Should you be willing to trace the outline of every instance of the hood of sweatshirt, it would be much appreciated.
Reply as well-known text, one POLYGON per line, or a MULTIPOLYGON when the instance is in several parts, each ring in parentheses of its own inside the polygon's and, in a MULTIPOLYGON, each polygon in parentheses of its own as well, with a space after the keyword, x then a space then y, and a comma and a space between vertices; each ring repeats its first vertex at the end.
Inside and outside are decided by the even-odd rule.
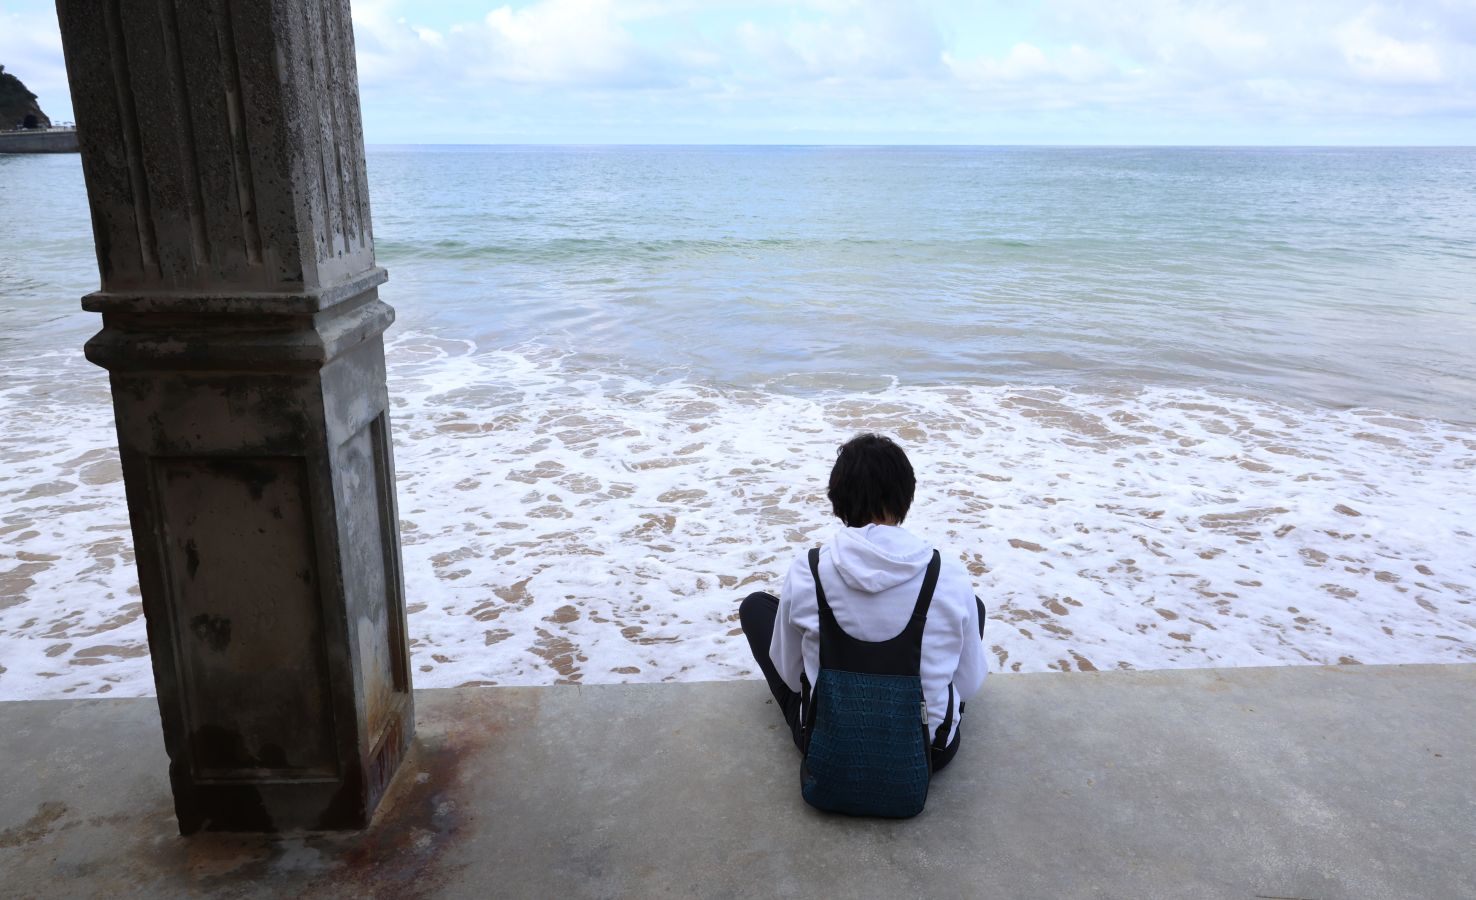
POLYGON ((878 593, 914 578, 925 569, 931 557, 932 546, 898 526, 872 524, 859 528, 843 527, 837 530, 831 544, 831 559, 844 582, 854 590, 865 593, 878 593))

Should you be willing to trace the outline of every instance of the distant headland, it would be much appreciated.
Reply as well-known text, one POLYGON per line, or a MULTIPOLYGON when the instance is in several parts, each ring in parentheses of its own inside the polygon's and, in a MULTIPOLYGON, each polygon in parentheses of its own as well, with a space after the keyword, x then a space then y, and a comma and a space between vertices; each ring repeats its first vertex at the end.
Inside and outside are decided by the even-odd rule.
POLYGON ((57 127, 39 106, 36 95, 16 76, 5 71, 5 67, 0 64, 0 153, 39 153, 76 152, 78 148, 77 134, 73 127, 57 127))
POLYGON ((28 90, 24 83, 16 76, 5 71, 4 65, 0 63, 0 130, 8 130, 25 127, 32 128, 51 128, 51 120, 41 109, 37 102, 37 95, 28 90))

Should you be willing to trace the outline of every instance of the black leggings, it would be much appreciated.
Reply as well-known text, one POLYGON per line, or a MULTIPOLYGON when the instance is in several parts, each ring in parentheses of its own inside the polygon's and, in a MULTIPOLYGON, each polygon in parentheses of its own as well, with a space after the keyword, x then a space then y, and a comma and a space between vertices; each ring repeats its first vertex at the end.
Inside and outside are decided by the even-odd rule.
MULTIPOLYGON (((777 598, 765 592, 756 592, 747 596, 740 605, 740 624, 750 646, 751 651, 791 732, 796 747, 803 750, 803 731, 800 719, 800 694, 789 688, 779 675, 769 655, 769 650, 779 602, 777 598)), ((961 738, 961 726, 955 733, 953 740, 945 749, 932 751, 932 768, 934 773, 941 771, 957 753, 961 738)), ((982 602, 976 598, 980 622, 981 640, 985 613, 982 602)))

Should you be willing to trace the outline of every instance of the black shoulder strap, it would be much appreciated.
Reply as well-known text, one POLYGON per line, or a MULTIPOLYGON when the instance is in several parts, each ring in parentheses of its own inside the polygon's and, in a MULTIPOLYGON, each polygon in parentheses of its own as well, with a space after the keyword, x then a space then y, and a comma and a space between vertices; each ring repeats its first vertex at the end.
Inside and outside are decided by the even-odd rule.
POLYGON ((933 743, 934 750, 940 751, 946 749, 953 728, 955 688, 951 681, 948 686, 947 710, 943 721, 936 730, 933 743))
POLYGON ((808 559, 814 582, 817 600, 822 615, 833 615, 826 599, 819 574, 819 565, 820 547, 809 549, 808 559))
POLYGON ((822 668, 835 668, 848 658, 845 650, 849 645, 848 636, 840 627, 826 598, 819 572, 820 548, 813 548, 809 551, 808 558, 814 582, 818 608, 819 630, 818 636, 819 652, 819 663, 822 668))
POLYGON ((941 555, 935 548, 933 552, 925 573, 925 578, 911 616, 912 621, 925 620, 928 613, 939 576, 941 567, 941 555))

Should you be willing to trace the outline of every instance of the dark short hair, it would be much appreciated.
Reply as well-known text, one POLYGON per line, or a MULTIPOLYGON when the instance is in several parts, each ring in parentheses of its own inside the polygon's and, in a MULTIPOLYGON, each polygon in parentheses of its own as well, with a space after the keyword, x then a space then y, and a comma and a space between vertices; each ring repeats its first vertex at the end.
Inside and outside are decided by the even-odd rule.
POLYGON ((866 432, 853 438, 838 448, 837 458, 830 475, 827 493, 834 514, 850 527, 859 527, 889 518, 901 524, 909 510, 914 496, 916 482, 914 472, 906 455, 898 445, 888 437, 866 432))

